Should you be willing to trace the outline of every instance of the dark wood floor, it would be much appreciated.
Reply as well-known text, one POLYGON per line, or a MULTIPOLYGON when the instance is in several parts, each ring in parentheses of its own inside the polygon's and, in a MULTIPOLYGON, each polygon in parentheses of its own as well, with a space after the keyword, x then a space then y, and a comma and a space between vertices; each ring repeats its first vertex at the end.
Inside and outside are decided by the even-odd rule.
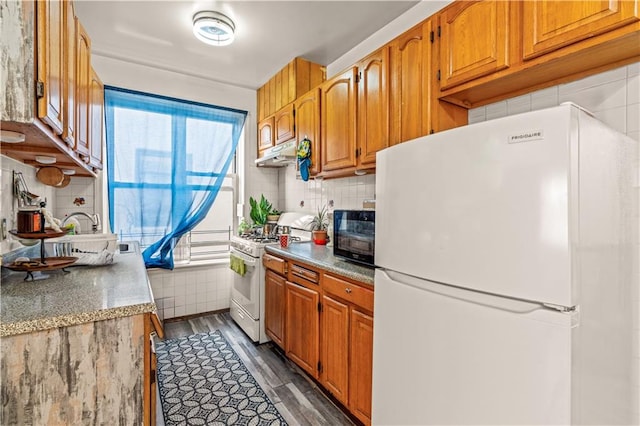
MULTIPOLYGON (((188 335, 216 330, 220 330, 253 376, 285 419, 291 425, 353 425, 354 423, 322 393, 314 382, 303 374, 300 369, 276 350, 271 342, 260 345, 254 344, 235 323, 227 312, 180 321, 164 323, 165 338, 169 339, 188 335)), ((157 424, 163 425, 161 408, 158 401, 157 424)))

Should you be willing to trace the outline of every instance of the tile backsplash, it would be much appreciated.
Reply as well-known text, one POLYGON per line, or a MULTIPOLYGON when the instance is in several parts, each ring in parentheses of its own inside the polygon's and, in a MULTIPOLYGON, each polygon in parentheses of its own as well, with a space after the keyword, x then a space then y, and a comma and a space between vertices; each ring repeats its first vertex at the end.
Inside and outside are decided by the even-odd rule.
MULTIPOLYGON (((7 230, 16 229, 16 220, 18 209, 18 202, 13 196, 13 171, 22 173, 26 184, 30 192, 39 196, 47 201, 47 207, 55 212, 56 205, 55 188, 43 184, 36 179, 36 168, 22 163, 6 156, 2 155, 0 158, 1 165, 0 178, 1 183, 0 194, 0 218, 7 220, 7 230)), ((5 253, 23 246, 9 236, 8 238, 0 242, 0 253, 5 253)))
POLYGON ((317 180, 311 179, 306 182, 297 177, 294 163, 280 170, 279 181, 279 189, 280 193, 279 204, 286 211, 293 211, 314 213, 320 207, 333 201, 333 209, 362 209, 364 200, 375 199, 375 174, 371 174, 326 180, 317 180))

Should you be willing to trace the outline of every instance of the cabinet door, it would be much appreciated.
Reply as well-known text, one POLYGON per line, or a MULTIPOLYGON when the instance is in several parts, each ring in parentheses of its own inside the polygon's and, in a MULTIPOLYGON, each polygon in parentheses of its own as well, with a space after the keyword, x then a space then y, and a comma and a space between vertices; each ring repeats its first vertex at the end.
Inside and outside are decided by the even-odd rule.
POLYGON ((38 100, 38 117, 50 126, 55 134, 61 134, 63 130, 65 61, 64 53, 65 49, 65 39, 64 35, 66 27, 64 19, 64 2, 51 0, 37 1, 37 50, 38 54, 37 69, 38 83, 42 85, 42 91, 38 100))
POLYGON ((389 53, 388 45, 380 49, 359 62, 358 67, 359 86, 358 91, 358 134, 358 163, 364 165, 375 164, 376 152, 389 146, 389 85, 388 81, 389 53))
POLYGON ((430 21, 426 21, 404 33, 390 43, 391 51, 391 71, 392 75, 391 98, 391 145, 423 136, 429 132, 429 105, 431 93, 429 75, 431 69, 430 64, 431 44, 429 40, 430 21))
POLYGON ((634 22, 639 21, 638 0, 576 1, 537 1, 523 1, 523 16, 527 19, 523 19, 523 59, 531 59, 562 47, 634 22))
POLYGON ((322 309, 322 360, 321 383, 343 404, 348 405, 349 379, 349 306, 325 294, 323 298, 322 309))
POLYGON ((285 278, 277 274, 270 270, 267 270, 265 276, 265 330, 268 336, 283 349, 285 345, 285 278))
POLYGON ((295 103, 295 118, 297 143, 306 137, 311 141, 311 166, 309 170, 310 175, 315 175, 320 172, 320 89, 316 88, 308 92, 299 98, 295 103))
POLYGON ((312 290, 287 281, 285 285, 286 291, 286 319, 285 328, 287 334, 285 344, 287 356, 314 378, 318 378, 317 365, 319 361, 319 315, 318 311, 319 295, 318 291, 312 290))
POLYGON ((258 123, 258 157, 261 156, 263 151, 273 146, 274 146, 274 116, 271 116, 258 123))
POLYGON ((76 72, 77 81, 76 92, 76 141, 75 150, 84 158, 88 161, 89 151, 90 127, 90 97, 91 75, 90 53, 91 47, 90 39, 80 21, 76 18, 76 61, 77 65, 76 72))
POLYGON ((90 112, 89 116, 90 124, 90 139, 89 143, 90 149, 90 159, 89 164, 96 169, 102 169, 103 164, 104 130, 105 125, 104 110, 104 86, 94 69, 91 69, 90 98, 90 112))
POLYGON ((327 81, 322 85, 321 100, 321 150, 322 172, 356 166, 356 88, 355 84, 356 76, 356 68, 355 67, 327 81))
MULTIPOLYGON (((500 0, 484 0, 480 1, 465 1, 455 2, 439 14, 441 31, 440 62, 441 78, 440 89, 445 90, 460 84, 495 72, 506 68, 510 65, 509 48, 509 38, 510 34, 509 21, 510 7, 520 7, 516 2, 512 2, 500 0)), ((510 32, 517 31, 514 27, 510 32)))
POLYGON ((350 322, 351 326, 350 339, 351 356, 349 376, 349 407, 352 413, 365 424, 371 424, 372 382, 372 364, 373 342, 373 317, 356 309, 351 309, 350 322))
POLYGON ((293 102, 278 111, 275 115, 275 125, 274 123, 276 138, 276 144, 282 143, 294 138, 295 136, 295 125, 294 116, 295 112, 293 102))
POLYGON ((62 3, 63 5, 63 13, 65 26, 64 33, 64 48, 63 57, 65 62, 64 81, 63 111, 64 113, 62 138, 72 149, 75 145, 76 120, 76 107, 75 103, 76 87, 76 44, 74 7, 72 1, 66 1, 62 3))

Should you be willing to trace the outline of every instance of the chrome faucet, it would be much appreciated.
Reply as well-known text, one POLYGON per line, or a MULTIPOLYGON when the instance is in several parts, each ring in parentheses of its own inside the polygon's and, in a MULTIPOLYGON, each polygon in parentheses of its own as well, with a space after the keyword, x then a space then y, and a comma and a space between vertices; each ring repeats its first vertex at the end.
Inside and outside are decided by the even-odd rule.
POLYGON ((61 227, 64 227, 66 223, 71 217, 76 216, 84 216, 90 220, 92 224, 92 230, 94 234, 101 229, 101 225, 99 216, 97 213, 91 215, 87 213, 83 212, 74 212, 65 217, 61 224, 61 227))

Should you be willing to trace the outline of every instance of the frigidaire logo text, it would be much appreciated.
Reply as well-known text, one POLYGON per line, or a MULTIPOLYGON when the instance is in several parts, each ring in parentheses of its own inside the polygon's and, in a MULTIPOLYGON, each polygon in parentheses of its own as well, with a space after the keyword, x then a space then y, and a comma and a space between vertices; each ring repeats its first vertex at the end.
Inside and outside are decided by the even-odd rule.
POLYGON ((516 143, 525 142, 542 139, 544 138, 542 130, 534 130, 536 131, 531 131, 514 135, 508 136, 508 143, 516 143))

